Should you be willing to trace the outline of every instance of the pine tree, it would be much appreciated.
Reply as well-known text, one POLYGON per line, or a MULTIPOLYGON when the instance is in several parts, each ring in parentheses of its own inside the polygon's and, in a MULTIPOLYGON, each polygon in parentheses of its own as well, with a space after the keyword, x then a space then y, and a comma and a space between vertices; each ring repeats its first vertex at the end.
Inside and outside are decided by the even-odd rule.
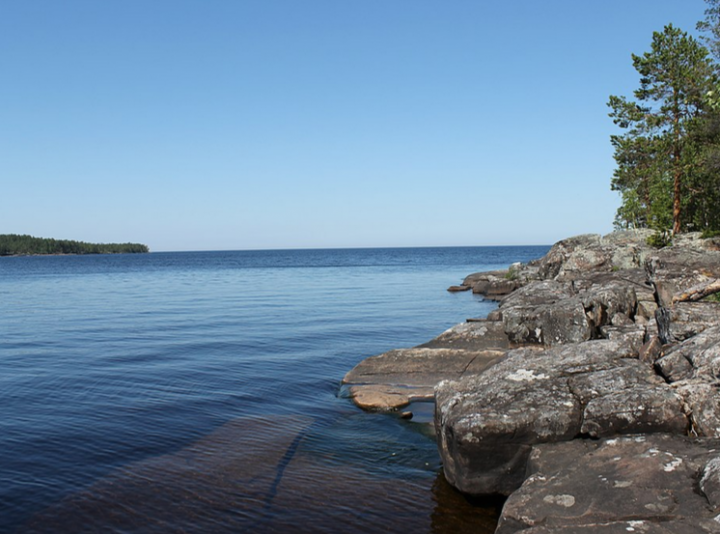
POLYGON ((640 75, 640 88, 633 92, 637 101, 631 101, 623 97, 611 96, 608 103, 614 123, 626 131, 623 135, 612 136, 611 141, 615 149, 615 159, 618 165, 612 184, 612 188, 621 192, 623 203, 617 214, 616 223, 621 226, 647 227, 679 233, 692 227, 692 216, 703 192, 701 185, 702 165, 701 148, 694 133, 702 122, 708 103, 708 98, 716 84, 714 66, 705 47, 692 37, 669 24, 663 31, 654 33, 650 51, 640 56, 632 54, 633 64, 640 75))

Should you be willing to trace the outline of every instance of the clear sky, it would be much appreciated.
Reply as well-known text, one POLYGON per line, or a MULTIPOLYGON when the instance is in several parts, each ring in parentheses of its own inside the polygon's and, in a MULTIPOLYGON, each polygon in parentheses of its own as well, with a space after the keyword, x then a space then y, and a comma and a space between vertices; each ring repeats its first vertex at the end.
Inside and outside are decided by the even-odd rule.
POLYGON ((670 22, 691 33, 706 7, 702 0, 251 0, 1 0, 0 5, 0 232, 100 242, 143 242, 155 251, 286 248, 548 244, 577 233, 609 233, 619 198, 609 187, 614 165, 608 136, 615 132, 606 105, 609 94, 629 95, 639 84, 629 55, 649 50, 652 34, 670 22))

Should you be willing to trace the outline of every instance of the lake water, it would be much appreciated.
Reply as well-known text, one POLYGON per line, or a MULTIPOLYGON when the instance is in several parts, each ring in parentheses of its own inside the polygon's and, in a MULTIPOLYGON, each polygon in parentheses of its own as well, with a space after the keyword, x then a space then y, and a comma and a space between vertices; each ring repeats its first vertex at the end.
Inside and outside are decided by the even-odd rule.
POLYGON ((339 384, 344 374, 365 357, 424 342, 466 318, 484 316, 495 306, 467 293, 451 294, 445 290, 471 272, 499 268, 540 257, 549 247, 445 248, 154 253, 143 255, 18 257, 0 259, 0 532, 143 532, 152 533, 259 532, 492 532, 496 512, 489 503, 469 502, 445 483, 434 441, 423 424, 388 415, 363 413, 344 397, 339 384))

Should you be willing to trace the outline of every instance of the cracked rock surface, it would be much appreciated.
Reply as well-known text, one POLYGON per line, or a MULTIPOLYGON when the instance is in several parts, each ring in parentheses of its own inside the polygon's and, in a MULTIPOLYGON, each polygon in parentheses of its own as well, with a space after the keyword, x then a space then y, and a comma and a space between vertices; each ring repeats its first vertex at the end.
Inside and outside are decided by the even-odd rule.
POLYGON ((674 435, 655 434, 626 436, 598 441, 576 440, 553 446, 541 445, 534 447, 528 463, 528 476, 523 485, 505 503, 497 534, 555 534, 575 532, 622 533, 672 533, 676 534, 715 533, 719 531, 718 499, 720 456, 720 442, 716 439, 690 440, 674 435))
POLYGON ((436 430, 446 478, 461 491, 475 495, 500 494, 508 495, 517 489, 524 479, 527 459, 534 444, 568 441, 580 436, 597 437, 627 433, 656 432, 686 433, 689 423, 683 411, 683 398, 674 391, 647 365, 639 361, 623 340, 594 340, 586 343, 555 347, 540 352, 526 349, 512 351, 501 361, 485 372, 456 381, 442 381, 436 389, 436 430))

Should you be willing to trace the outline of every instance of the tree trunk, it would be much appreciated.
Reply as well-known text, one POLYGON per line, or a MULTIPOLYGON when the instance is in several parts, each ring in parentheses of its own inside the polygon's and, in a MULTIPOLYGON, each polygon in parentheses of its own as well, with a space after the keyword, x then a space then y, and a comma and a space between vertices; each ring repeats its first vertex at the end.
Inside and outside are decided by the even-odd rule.
MULTIPOLYGON (((673 235, 677 234, 681 232, 680 218, 681 212, 681 171, 678 161, 674 174, 673 208, 673 235)), ((676 157, 679 157, 679 151, 676 151, 676 157)))
POLYGON ((673 205, 673 235, 680 233, 681 229, 680 223, 681 205, 681 180, 682 176, 681 157, 682 154, 681 149, 680 112, 679 96, 676 88, 674 91, 674 110, 673 125, 675 137, 673 151, 673 205))

